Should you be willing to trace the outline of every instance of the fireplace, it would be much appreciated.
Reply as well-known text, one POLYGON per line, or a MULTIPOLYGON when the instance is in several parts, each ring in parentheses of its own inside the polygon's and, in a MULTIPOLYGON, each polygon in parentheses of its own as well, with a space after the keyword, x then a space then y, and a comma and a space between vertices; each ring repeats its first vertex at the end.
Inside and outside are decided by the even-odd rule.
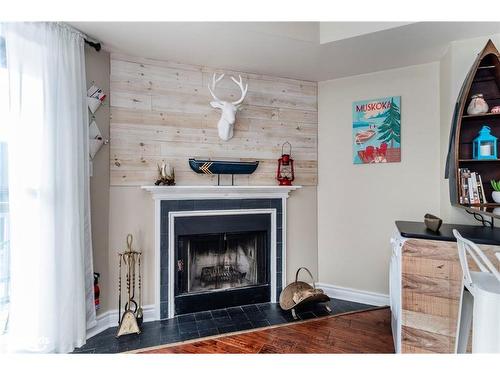
POLYGON ((230 289, 259 285, 267 283, 265 262, 266 254, 266 231, 258 232, 226 233, 199 235, 189 235, 179 236, 178 243, 177 278, 177 294, 197 293, 230 289))
POLYGON ((154 303, 151 307, 155 319, 173 318, 183 310, 182 304, 191 297, 198 297, 208 294, 223 301, 218 306, 239 304, 233 298, 232 291, 242 292, 250 288, 257 289, 260 301, 263 294, 269 293, 269 302, 277 302, 285 281, 286 249, 286 202, 291 192, 300 188, 300 186, 143 186, 144 191, 150 192, 155 203, 154 209, 155 227, 154 268, 155 275, 154 290, 154 303), (233 233, 267 231, 266 247, 270 250, 267 269, 267 284, 257 280, 257 285, 247 285, 228 290, 216 288, 205 292, 189 293, 176 287, 177 273, 177 254, 179 237, 184 235, 233 233), (200 233, 178 232, 179 226, 183 218, 207 216, 211 216, 211 222, 218 222, 217 216, 238 215, 247 217, 265 214, 270 222, 270 227, 253 229, 247 228, 220 229, 213 231, 205 227, 200 233))
POLYGON ((271 219, 269 214, 254 214, 250 215, 189 216, 176 218, 174 227, 175 233, 175 314, 181 314, 270 301, 270 263, 271 219))

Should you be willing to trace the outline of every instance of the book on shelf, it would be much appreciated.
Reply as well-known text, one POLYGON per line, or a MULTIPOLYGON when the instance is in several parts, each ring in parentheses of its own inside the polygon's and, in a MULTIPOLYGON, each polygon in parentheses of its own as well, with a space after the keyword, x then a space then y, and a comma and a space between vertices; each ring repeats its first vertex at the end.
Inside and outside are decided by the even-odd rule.
POLYGON ((484 191, 484 187, 482 181, 481 175, 476 172, 472 172, 467 168, 459 168, 459 204, 470 204, 477 205, 486 204, 487 202, 484 191))
POLYGON ((469 197, 467 180, 470 174, 469 170, 466 168, 459 168, 459 203, 462 204, 469 204, 469 197))
POLYGON ((478 204, 480 203, 479 194, 479 188, 477 182, 477 176, 476 172, 472 172, 471 175, 472 184, 473 198, 473 202, 474 204, 478 204))
POLYGON ((482 181, 481 175, 478 173, 477 172, 476 176, 479 193, 479 196, 480 204, 485 204, 487 203, 484 191, 484 187, 482 181))

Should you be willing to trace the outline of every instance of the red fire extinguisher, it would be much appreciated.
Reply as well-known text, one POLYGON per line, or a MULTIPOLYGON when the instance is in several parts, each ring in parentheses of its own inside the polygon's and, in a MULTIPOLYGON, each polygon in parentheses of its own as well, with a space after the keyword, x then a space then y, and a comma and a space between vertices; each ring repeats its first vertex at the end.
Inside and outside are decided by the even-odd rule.
POLYGON ((100 307, 100 299, 99 301, 100 291, 99 285, 98 283, 100 275, 99 273, 94 273, 94 300, 96 312, 100 307))

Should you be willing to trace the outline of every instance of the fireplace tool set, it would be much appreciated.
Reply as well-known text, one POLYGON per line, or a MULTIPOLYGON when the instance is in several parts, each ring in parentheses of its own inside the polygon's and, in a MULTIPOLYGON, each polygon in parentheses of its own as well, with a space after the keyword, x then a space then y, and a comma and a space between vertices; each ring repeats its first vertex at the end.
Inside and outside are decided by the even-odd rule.
POLYGON ((132 247, 133 235, 127 234, 127 249, 122 253, 118 253, 119 259, 119 278, 118 282, 119 294, 119 306, 118 310, 119 322, 117 337, 128 334, 135 333, 139 334, 143 319, 142 300, 141 283, 142 285, 141 268, 141 262, 142 252, 133 250, 132 247), (122 262, 125 268, 125 278, 127 293, 127 300, 124 306, 124 312, 121 316, 122 300, 122 262), (136 284, 136 270, 138 273, 138 302, 135 300, 136 284))

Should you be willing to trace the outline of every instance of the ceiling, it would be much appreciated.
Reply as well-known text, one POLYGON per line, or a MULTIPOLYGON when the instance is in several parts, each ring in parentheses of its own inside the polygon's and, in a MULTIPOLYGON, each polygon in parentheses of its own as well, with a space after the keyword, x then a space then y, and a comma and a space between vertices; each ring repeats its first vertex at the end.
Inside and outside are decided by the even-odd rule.
POLYGON ((242 22, 72 22, 70 24, 103 44, 103 48, 112 52, 119 52, 137 56, 226 69, 315 81, 320 81, 435 61, 439 60, 451 41, 492 34, 500 33, 500 22, 425 22, 413 23, 395 22, 242 22))
POLYGON ((319 22, 319 39, 322 44, 350 38, 358 36, 394 28, 410 24, 410 22, 319 22))

